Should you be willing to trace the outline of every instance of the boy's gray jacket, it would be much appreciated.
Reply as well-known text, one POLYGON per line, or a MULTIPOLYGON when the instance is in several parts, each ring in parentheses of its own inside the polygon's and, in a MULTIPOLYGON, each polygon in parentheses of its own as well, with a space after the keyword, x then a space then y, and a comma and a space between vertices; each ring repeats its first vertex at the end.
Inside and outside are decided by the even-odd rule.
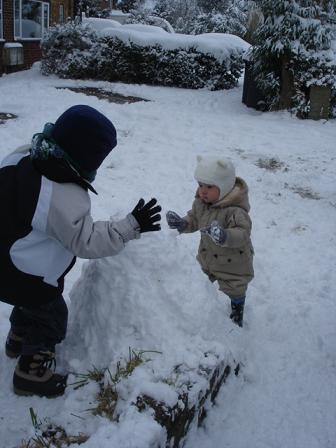
POLYGON ((248 188, 244 180, 237 177, 235 186, 231 192, 220 201, 214 204, 205 204, 196 196, 192 208, 184 218, 189 223, 184 233, 193 232, 205 228, 214 221, 218 222, 220 226, 226 230, 227 236, 224 246, 218 246, 208 235, 201 233, 201 238, 197 258, 202 268, 209 276, 211 280, 218 280, 221 290, 231 297, 242 297, 246 292, 247 286, 254 276, 253 267, 253 248, 250 237, 252 224, 248 213, 250 208, 248 197, 248 188))
MULTIPOLYGON (((8 215, 6 228, 1 229, 0 252, 0 284, 7 286, 0 286, 1 298, 16 304, 21 302, 20 293, 26 291, 25 295, 45 295, 44 300, 48 301, 63 291, 63 277, 72 266, 75 257, 88 259, 105 257, 117 254, 123 249, 127 241, 140 237, 139 225, 131 213, 119 221, 93 221, 91 214, 91 203, 87 190, 74 183, 60 183, 52 181, 37 172, 33 167, 27 153, 28 147, 22 147, 4 159, 0 168, 2 190, 1 197, 7 196, 11 202, 4 210, 8 215), (16 282, 22 282, 19 289, 13 286, 16 282)), ((35 302, 40 302, 42 298, 35 297, 35 302)))

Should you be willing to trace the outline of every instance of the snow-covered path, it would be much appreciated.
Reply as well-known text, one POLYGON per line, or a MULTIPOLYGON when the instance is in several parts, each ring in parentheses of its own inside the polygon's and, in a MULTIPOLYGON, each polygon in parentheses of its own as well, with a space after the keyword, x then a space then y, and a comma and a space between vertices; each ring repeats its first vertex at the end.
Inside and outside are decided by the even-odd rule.
MULTIPOLYGON (((255 252, 255 278, 249 290, 246 309, 246 324, 242 331, 222 332, 226 344, 232 344, 242 363, 241 376, 230 378, 219 394, 216 406, 210 410, 203 429, 193 429, 185 448, 302 448, 334 448, 336 444, 336 310, 335 293, 336 275, 335 234, 336 212, 336 122, 301 121, 284 112, 264 114, 247 108, 241 103, 241 86, 230 91, 212 92, 83 81, 79 82, 42 77, 35 68, 29 71, 0 78, 0 112, 16 113, 19 118, 0 126, 0 157, 28 141, 33 133, 39 132, 46 121, 53 121, 70 105, 83 103, 96 107, 115 123, 119 136, 119 144, 106 161, 95 184, 100 196, 93 199, 93 213, 96 218, 121 217, 133 207, 140 197, 156 196, 165 210, 172 209, 182 214, 190 208, 195 188, 193 173, 197 154, 211 153, 231 157, 240 176, 249 183, 255 252), (123 105, 113 104, 66 90, 56 90, 54 86, 85 86, 103 87, 124 94, 143 97, 152 101, 123 105), (263 167, 271 164, 274 157, 272 170, 263 167)), ((82 421, 58 416, 70 413, 78 395, 68 393, 65 401, 15 397, 10 388, 13 363, 4 358, 4 349, 0 349, 0 429, 3 447, 14 447, 32 432, 28 409, 31 405, 40 415, 58 419, 58 423, 80 430, 82 421)), ((96 436, 81 447, 125 448, 107 433, 110 422, 91 418, 84 425, 96 436)), ((186 262, 195 263, 198 235, 180 237, 187 254, 186 262)), ((0 337, 3 345, 8 329, 9 306, 0 303, 0 337)), ((227 325, 227 305, 219 294, 213 310, 222 309, 223 316, 217 313, 214 327, 220 330, 221 320, 227 325)), ((192 269, 192 277, 179 286, 188 298, 188 281, 203 287, 205 278, 192 269)), ((177 270, 173 251, 163 254, 157 251, 153 263, 164 261, 177 270)), ((68 277, 66 297, 80 274, 80 261, 68 277)), ((170 242, 171 231, 163 224, 162 241, 170 242)), ((148 258, 154 245, 142 245, 141 249, 148 258)), ((152 309, 160 324, 162 318, 158 302, 157 309, 152 309)), ((130 441, 129 448, 141 448, 146 445, 130 441)), ((147 297, 155 307, 155 299, 148 290, 147 297)), ((135 285, 140 301, 144 293, 135 285)), ((180 351, 185 341, 179 340, 180 351)))

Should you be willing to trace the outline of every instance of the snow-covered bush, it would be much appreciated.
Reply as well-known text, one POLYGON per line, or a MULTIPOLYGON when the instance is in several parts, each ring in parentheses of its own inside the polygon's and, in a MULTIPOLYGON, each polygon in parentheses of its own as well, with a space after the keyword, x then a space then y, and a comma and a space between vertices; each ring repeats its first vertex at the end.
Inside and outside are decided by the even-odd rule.
POLYGON ((150 25, 155 25, 155 21, 153 20, 153 16, 151 16, 151 10, 150 10, 146 8, 138 8, 140 9, 135 9, 131 10, 129 14, 130 14, 125 23, 130 23, 128 24, 135 23, 150 25))
POLYGON ((210 0, 212 1, 206 0, 197 0, 197 3, 204 13, 209 13, 214 11, 217 12, 225 12, 231 4, 231 0, 210 0))
MULTIPOLYGON (((251 60, 254 66, 255 75, 259 86, 264 94, 267 106, 271 109, 286 107, 283 96, 285 92, 284 85, 284 69, 288 72, 291 101, 289 107, 301 117, 306 117, 309 111, 309 91, 311 86, 330 86, 332 90, 336 88, 336 55, 332 47, 332 42, 336 37, 335 30, 331 21, 331 14, 333 10, 333 1, 326 1, 322 4, 313 0, 297 0, 287 1, 261 0, 260 5, 265 18, 264 23, 256 33, 256 43, 251 52, 251 60)), ((331 101, 334 101, 334 94, 331 101)))
POLYGON ((70 22, 64 25, 58 25, 51 27, 45 35, 42 44, 42 72, 47 75, 55 73, 62 77, 68 77, 68 74, 75 78, 95 78, 96 74, 98 52, 97 43, 97 33, 90 27, 70 22))
POLYGON ((194 0, 189 0, 185 1, 179 0, 158 0, 154 8, 154 13, 168 20, 177 32, 192 34, 200 34, 210 32, 221 32, 234 34, 243 37, 246 32, 247 8, 247 2, 243 0, 218 0, 214 1, 194 0))
POLYGON ((171 23, 176 32, 189 34, 193 23, 201 12, 200 8, 198 7, 197 0, 157 0, 157 1, 153 9, 153 14, 154 14, 165 19, 170 23, 171 23))
POLYGON ((67 24, 51 28, 42 45, 43 54, 42 63, 42 73, 47 74, 54 73, 62 77, 75 78, 93 78, 111 81, 120 81, 128 83, 141 83, 190 88, 201 88, 206 87, 213 90, 232 88, 236 85, 243 68, 242 58, 244 51, 248 48, 248 44, 236 36, 226 35, 220 35, 186 36, 167 33, 160 28, 156 34, 145 26, 144 31, 134 30, 127 25, 107 29, 98 34, 85 25, 67 24))
POLYGON ((206 14, 205 13, 198 15, 195 19, 190 25, 190 34, 200 34, 213 32, 220 33, 227 33, 234 34, 238 36, 244 36, 246 32, 246 16, 243 12, 236 9, 232 9, 230 8, 226 14, 214 13, 213 12, 206 14))
POLYGON ((108 1, 86 0, 74 0, 74 9, 75 15, 80 16, 82 12, 91 17, 109 17, 110 13, 110 7, 111 3, 108 1))
POLYGON ((159 45, 143 47, 132 43, 126 47, 120 40, 113 37, 106 37, 103 42, 105 50, 102 54, 103 58, 99 65, 99 71, 105 80, 172 86, 188 88, 200 88, 207 87, 213 90, 226 89, 235 86, 240 73, 241 66, 230 61, 231 70, 227 70, 224 64, 220 64, 213 56, 203 54, 192 48, 185 50, 163 50, 159 45))
POLYGON ((127 24, 140 24, 158 26, 168 32, 175 32, 175 31, 169 22, 165 19, 161 17, 151 14, 151 9, 145 8, 140 8, 135 10, 131 10, 126 19, 124 23, 127 24))
POLYGON ((143 3, 143 1, 141 0, 118 0, 117 3, 117 7, 123 11, 124 12, 129 12, 132 10, 139 8, 143 3))
MULTIPOLYGON (((211 32, 218 32, 229 33, 244 37, 246 30, 247 13, 249 0, 213 0, 210 2, 207 0, 159 0, 148 2, 144 0, 119 0, 116 5, 124 12, 130 14, 127 23, 139 23, 153 25, 157 24, 153 19, 153 17, 165 19, 172 25, 176 32, 187 34, 199 34, 211 32)), ((82 0, 90 17, 109 17, 108 10, 104 10, 92 0, 82 0)))

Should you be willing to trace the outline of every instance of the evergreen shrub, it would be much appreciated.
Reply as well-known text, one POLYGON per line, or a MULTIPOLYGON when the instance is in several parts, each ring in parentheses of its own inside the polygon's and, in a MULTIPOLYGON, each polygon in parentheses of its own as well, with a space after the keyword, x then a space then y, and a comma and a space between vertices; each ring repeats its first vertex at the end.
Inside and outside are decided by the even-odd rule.
POLYGON ((91 28, 83 26, 74 22, 70 22, 64 25, 57 25, 48 29, 41 44, 42 48, 42 73, 47 75, 53 73, 65 78, 71 73, 71 77, 76 78, 95 78, 97 69, 97 57, 99 57, 99 49, 97 43, 98 36, 91 28))
POLYGON ((330 116, 335 117, 336 61, 335 43, 336 35, 335 24, 331 17, 335 16, 334 1, 317 2, 313 0, 294 0, 290 1, 270 0, 260 0, 259 5, 264 16, 265 20, 256 33, 256 42, 250 53, 250 59, 254 67, 254 72, 258 85, 264 96, 266 105, 271 110, 281 108, 282 68, 284 63, 291 77, 292 87, 291 105, 290 109, 298 116, 304 118, 308 116, 310 108, 310 86, 329 86, 333 90, 331 101, 330 116))

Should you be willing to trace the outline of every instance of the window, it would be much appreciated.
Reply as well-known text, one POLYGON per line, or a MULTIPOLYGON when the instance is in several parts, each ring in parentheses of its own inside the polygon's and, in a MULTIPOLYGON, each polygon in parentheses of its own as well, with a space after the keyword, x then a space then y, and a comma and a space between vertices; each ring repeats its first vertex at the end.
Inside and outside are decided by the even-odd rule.
POLYGON ((65 5, 61 4, 59 6, 59 23, 62 23, 60 24, 64 23, 64 6, 65 5))
POLYGON ((3 39, 3 22, 2 5, 2 0, 0 0, 0 39, 3 39))
POLYGON ((15 19, 14 24, 14 30, 15 38, 20 39, 41 39, 44 32, 49 26, 49 3, 33 0, 14 0, 15 19))

